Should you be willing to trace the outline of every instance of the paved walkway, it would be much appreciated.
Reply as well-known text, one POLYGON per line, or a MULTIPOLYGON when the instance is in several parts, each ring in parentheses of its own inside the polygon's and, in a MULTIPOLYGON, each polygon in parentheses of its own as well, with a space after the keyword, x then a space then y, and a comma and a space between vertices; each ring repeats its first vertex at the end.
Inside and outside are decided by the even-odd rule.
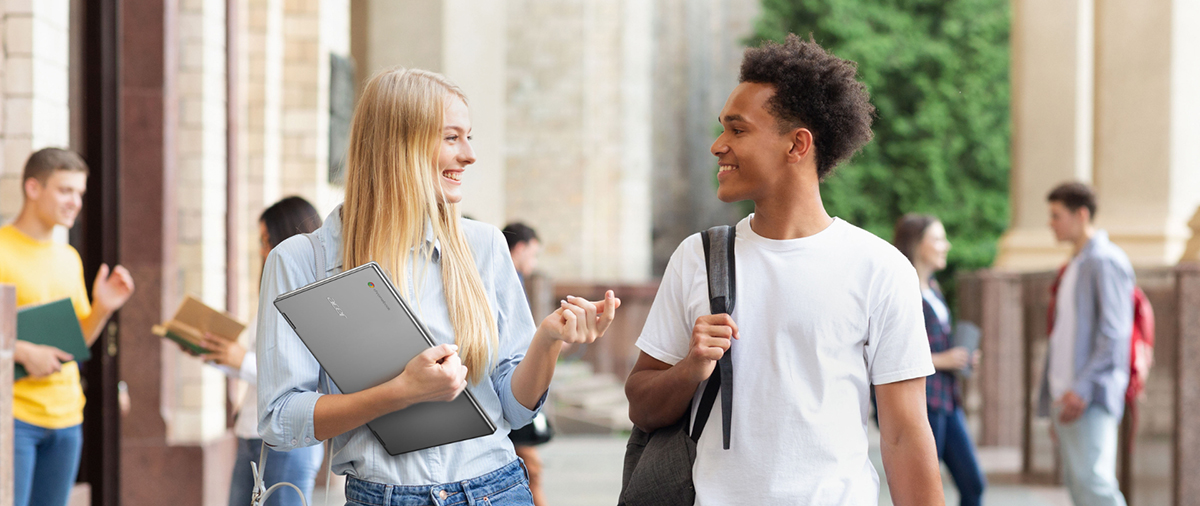
MULTIPOLYGON (((616 506, 620 485, 625 439, 621 437, 572 435, 556 437, 552 442, 539 447, 544 463, 546 480, 545 491, 551 506, 616 506)), ((1065 490, 1057 487, 993 484, 986 490, 985 503, 991 506, 1072 506, 1065 490)), ((947 474, 942 478, 946 485, 946 505, 957 505, 958 496, 947 474)), ((345 500, 338 486, 330 490, 329 504, 342 506, 345 500)), ((882 469, 877 443, 877 435, 873 434, 871 455, 877 469, 882 469)), ((881 478, 881 506, 892 505, 885 481, 881 478)), ((326 505, 323 489, 319 488, 314 491, 314 506, 326 505)))
MULTIPOLYGON (((547 497, 552 506, 615 506, 619 491, 625 442, 623 438, 600 436, 562 436, 540 447, 545 467, 547 497)), ((1063 488, 1008 485, 991 485, 986 492, 985 503, 991 506, 1070 506, 1069 498, 1063 488)), ((959 497, 951 484, 946 489, 946 505, 956 505, 959 497)), ((877 444, 877 437, 872 438, 872 458, 877 469, 882 469, 877 444)), ((892 505, 885 481, 881 478, 881 505, 892 505)), ((949 484, 950 476, 944 475, 943 482, 949 484)))

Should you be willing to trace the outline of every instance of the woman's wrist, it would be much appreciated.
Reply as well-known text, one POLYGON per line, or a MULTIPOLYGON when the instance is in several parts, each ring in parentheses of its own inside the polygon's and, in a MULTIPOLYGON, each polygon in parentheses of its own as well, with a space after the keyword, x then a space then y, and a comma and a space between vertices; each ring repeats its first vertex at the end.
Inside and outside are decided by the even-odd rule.
POLYGON ((368 390, 374 394, 372 399, 368 401, 373 404, 386 406, 385 410, 382 414, 398 411, 414 404, 412 397, 412 390, 411 385, 402 372, 401 375, 390 381, 368 390))
POLYGON ((540 326, 535 333, 531 342, 527 356, 532 355, 535 351, 549 354, 552 360, 557 360, 557 357, 563 346, 563 341, 556 339, 540 326))

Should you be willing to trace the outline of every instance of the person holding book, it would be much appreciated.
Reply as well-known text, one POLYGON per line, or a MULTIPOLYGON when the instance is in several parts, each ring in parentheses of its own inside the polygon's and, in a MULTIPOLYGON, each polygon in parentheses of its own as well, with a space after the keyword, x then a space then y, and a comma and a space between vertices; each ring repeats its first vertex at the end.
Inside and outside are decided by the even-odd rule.
MULTIPOLYGON (((201 356, 230 377, 242 380, 247 386, 238 404, 234 430, 237 440, 237 454, 230 486, 229 506, 244 506, 251 503, 254 481, 251 464, 259 461, 262 440, 257 429, 258 418, 257 399, 257 361, 255 351, 255 332, 251 330, 245 345, 206 333, 200 345, 209 352, 201 356)), ((258 221, 261 257, 264 264, 270 251, 290 236, 315 231, 323 223, 315 208, 302 197, 292 196, 281 200, 264 210, 258 221)), ((268 465, 265 469, 264 486, 269 487, 277 483, 285 482, 294 484, 305 494, 305 503, 312 504, 312 491, 323 457, 322 447, 318 445, 287 451, 269 450, 268 465)), ((301 505, 300 498, 290 492, 281 492, 268 497, 267 506, 301 505)))
MULTIPOLYGON (((89 347, 99 336, 112 314, 124 305, 135 289, 132 277, 124 267, 101 265, 92 286, 92 297, 89 302, 80 256, 72 246, 53 240, 55 226, 72 227, 80 210, 87 183, 88 166, 76 153, 58 148, 46 148, 33 153, 27 160, 22 177, 23 201, 21 210, 13 223, 0 227, 0 284, 15 285, 18 306, 38 305, 70 298, 86 343, 89 347)), ((66 504, 75 481, 81 457, 84 398, 78 365, 71 355, 51 346, 35 344, 18 335, 13 357, 29 374, 13 384, 14 441, 13 445, 14 505, 66 504)))
POLYGON ((461 218, 464 177, 476 157, 471 145, 471 122, 464 93, 442 75, 420 70, 396 68, 376 74, 365 86, 353 116, 346 160, 345 200, 315 233, 327 261, 317 267, 314 245, 304 236, 288 239, 271 251, 264 269, 258 319, 259 430, 265 442, 281 451, 332 441, 334 472, 348 475, 345 490, 347 505, 406 504, 533 504, 526 475, 507 435, 511 427, 525 426, 542 407, 562 344, 594 342, 610 325, 620 302, 610 290, 601 303, 570 296, 536 327, 501 232, 493 226, 461 218), (271 302, 279 295, 371 261, 379 262, 437 343, 408 362, 400 375, 378 386, 345 395, 321 378, 320 366, 271 302), (364 425, 379 416, 422 402, 445 402, 455 398, 469 387, 483 412, 498 429, 491 435, 391 456, 364 425))
POLYGON ((893 244, 915 267, 921 288, 925 328, 928 335, 932 359, 936 372, 926 378, 926 405, 939 459, 946 464, 960 494, 960 505, 975 506, 981 504, 986 481, 977 457, 975 447, 970 437, 962 404, 962 391, 956 373, 978 363, 980 352, 953 345, 950 309, 933 275, 947 266, 947 255, 951 246, 942 223, 932 215, 910 213, 901 217, 895 225, 893 244))

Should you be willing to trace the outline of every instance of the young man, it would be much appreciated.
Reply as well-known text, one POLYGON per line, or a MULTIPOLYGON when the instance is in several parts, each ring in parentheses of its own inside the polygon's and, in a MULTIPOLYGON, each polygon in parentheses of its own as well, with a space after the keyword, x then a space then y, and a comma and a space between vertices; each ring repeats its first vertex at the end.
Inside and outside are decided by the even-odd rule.
POLYGON ((512 222, 501 230, 507 242, 514 265, 523 284, 527 276, 531 275, 537 264, 537 257, 540 250, 540 243, 536 232, 530 227, 520 222, 512 222))
MULTIPOLYGON (((36 305, 66 298, 71 299, 88 345, 96 340, 110 316, 128 300, 134 289, 132 278, 125 268, 118 266, 111 270, 103 264, 93 285, 93 299, 88 300, 80 257, 74 248, 51 240, 55 225, 71 228, 80 209, 88 172, 86 164, 73 152, 55 148, 46 148, 32 154, 26 164, 23 176, 23 206, 15 222, 0 228, 0 283, 16 285, 17 306, 36 305)), ((82 446, 83 394, 78 366, 71 355, 52 347, 27 342, 19 334, 13 360, 25 367, 29 375, 13 384, 15 505, 66 504, 78 470, 82 446)))
POLYGON ((1133 324, 1133 296, 1135 277, 1126 253, 1108 240, 1107 232, 1095 228, 1092 222, 1096 211, 1095 195, 1085 184, 1074 182, 1059 185, 1049 195, 1050 225, 1058 241, 1070 243, 1073 248, 1071 259, 1060 275, 1053 303, 1048 355, 1039 398, 1039 416, 1051 416, 1070 494, 1075 505, 1100 506, 1126 505, 1115 476, 1119 426, 1123 413, 1130 368, 1130 341, 1133 324))
POLYGON ((870 385, 876 386, 884 465, 895 505, 944 505, 936 451, 925 407, 925 377, 934 372, 924 325, 918 279, 910 262, 886 241, 825 213, 820 194, 820 180, 869 141, 872 110, 865 87, 855 79, 856 64, 833 56, 814 43, 789 35, 784 44, 771 43, 746 51, 738 84, 718 117, 724 130, 711 147, 720 165, 718 196, 723 202, 753 200, 756 212, 736 225, 736 305, 733 314, 710 315, 704 256, 699 235, 688 237, 673 254, 637 346, 642 352, 626 383, 632 421, 647 432, 668 425, 682 417, 723 354, 732 347, 733 394, 730 450, 723 450, 719 409, 714 406, 707 430, 699 441, 693 471, 697 505, 754 504, 832 506, 869 506, 878 504, 878 474, 869 461, 867 427, 870 385))

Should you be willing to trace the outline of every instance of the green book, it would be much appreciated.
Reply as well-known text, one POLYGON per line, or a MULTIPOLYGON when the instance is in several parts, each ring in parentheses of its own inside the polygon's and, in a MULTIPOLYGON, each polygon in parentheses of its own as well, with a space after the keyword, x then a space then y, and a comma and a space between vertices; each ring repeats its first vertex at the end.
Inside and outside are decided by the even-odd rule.
POLYGON ((179 334, 161 325, 155 325, 152 329, 152 333, 161 337, 167 338, 175 342, 184 348, 196 354, 207 354, 211 352, 190 341, 179 334))
MULTIPOLYGON (((17 319, 17 339, 24 341, 44 345, 49 345, 71 354, 78 363, 90 359, 90 351, 85 341, 79 321, 70 298, 64 299, 40 305, 26 307, 18 310, 17 319)), ((29 375, 21 364, 14 364, 14 381, 29 375)))

